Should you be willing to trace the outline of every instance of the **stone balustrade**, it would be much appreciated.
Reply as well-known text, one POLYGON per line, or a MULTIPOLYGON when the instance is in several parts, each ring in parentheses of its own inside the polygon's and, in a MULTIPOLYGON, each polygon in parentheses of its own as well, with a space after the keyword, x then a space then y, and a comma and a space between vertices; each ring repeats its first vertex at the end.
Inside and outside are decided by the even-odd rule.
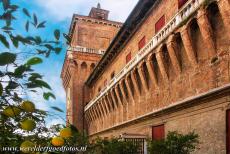
POLYGON ((84 47, 80 46, 74 46, 76 47, 70 46, 69 46, 67 51, 72 51, 76 52, 89 53, 100 54, 101 55, 105 53, 105 50, 99 50, 91 48, 84 47))

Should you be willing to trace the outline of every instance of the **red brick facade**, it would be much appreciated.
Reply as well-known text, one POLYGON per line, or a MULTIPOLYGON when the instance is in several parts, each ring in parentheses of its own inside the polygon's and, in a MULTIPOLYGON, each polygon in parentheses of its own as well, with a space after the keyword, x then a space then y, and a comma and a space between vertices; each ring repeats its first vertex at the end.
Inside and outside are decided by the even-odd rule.
MULTIPOLYGON (((103 137, 117 137, 123 134, 135 134, 141 136, 152 137, 157 139, 166 136, 169 131, 177 131, 184 133, 195 130, 194 131, 199 134, 201 144, 199 150, 195 153, 226 153, 229 146, 228 125, 228 113, 230 97, 230 66, 230 52, 229 48, 230 44, 230 4, 229 0, 216 0, 212 1, 200 0, 194 0, 180 1, 176 0, 168 1, 162 1, 140 0, 137 5, 115 37, 110 42, 104 56, 100 59, 91 73, 87 74, 88 78, 84 78, 84 83, 81 84, 88 88, 84 96, 84 116, 90 138, 93 139, 98 136, 103 137)), ((64 73, 68 69, 64 67, 63 72, 63 76, 70 73, 64 73)), ((79 42, 74 37, 72 42, 79 42)))

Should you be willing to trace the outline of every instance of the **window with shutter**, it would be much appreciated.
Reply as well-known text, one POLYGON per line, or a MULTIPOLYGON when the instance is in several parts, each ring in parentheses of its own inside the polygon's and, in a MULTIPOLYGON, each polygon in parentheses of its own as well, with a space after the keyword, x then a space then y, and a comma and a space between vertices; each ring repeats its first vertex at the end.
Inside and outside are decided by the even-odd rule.
POLYGON ((126 56, 126 65, 131 59, 131 52, 129 52, 126 56))
POLYGON ((153 126, 152 131, 152 139, 155 140, 159 140, 164 139, 165 135, 164 125, 160 125, 158 126, 153 126))
POLYGON ((178 0, 178 7, 179 9, 189 0, 178 0))
POLYGON ((145 36, 139 41, 138 46, 139 50, 144 47, 146 43, 146 39, 145 36))
POLYGON ((156 22, 155 27, 155 33, 156 33, 161 30, 161 29, 165 24, 165 15, 164 15, 156 22))

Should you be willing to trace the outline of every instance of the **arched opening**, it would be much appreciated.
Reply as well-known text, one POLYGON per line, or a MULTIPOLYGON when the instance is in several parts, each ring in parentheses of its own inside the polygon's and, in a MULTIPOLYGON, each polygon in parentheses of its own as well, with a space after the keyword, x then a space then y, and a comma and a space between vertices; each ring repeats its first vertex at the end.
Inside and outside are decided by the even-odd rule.
POLYGON ((196 19, 192 19, 190 23, 189 29, 189 33, 192 41, 192 45, 197 59, 200 64, 201 62, 201 64, 206 60, 209 58, 209 51, 207 51, 204 45, 204 42, 202 37, 201 34, 198 24, 196 19))
POLYGON ((111 89, 113 90, 111 92, 114 97, 115 101, 114 99, 115 102, 113 103, 116 103, 117 107, 119 105, 118 100, 118 96, 116 94, 115 89, 111 89))
POLYGON ((131 79, 131 76, 129 75, 128 74, 127 81, 129 85, 126 86, 129 86, 130 84, 130 87, 132 95, 134 94, 134 87, 133 83, 131 79))
POLYGON ((185 72, 190 66, 189 60, 185 50, 183 42, 181 36, 181 35, 179 32, 175 34, 175 41, 177 46, 176 51, 176 53, 177 59, 181 68, 182 72, 184 71, 185 72))
POLYGON ((153 71, 155 75, 157 82, 159 82, 159 81, 161 77, 160 73, 161 75, 159 68, 156 57, 155 53, 154 53, 151 58, 151 59, 150 63, 151 62, 153 66, 153 71))
POLYGON ((228 47, 229 45, 227 41, 225 40, 229 40, 229 37, 227 33, 226 34, 226 29, 224 25, 223 21, 221 17, 217 3, 218 2, 211 2, 213 3, 209 4, 206 10, 207 10, 208 19, 211 25, 213 33, 213 39, 215 43, 215 46, 217 49, 217 51, 219 51, 218 49, 224 48, 223 47, 229 48, 228 47))
POLYGON ((170 79, 172 79, 176 76, 175 75, 174 69, 169 55, 168 49, 165 43, 162 47, 163 57, 164 66, 166 70, 166 73, 169 78, 170 79))
POLYGON ((133 73, 134 77, 135 79, 136 77, 136 81, 132 81, 135 82, 137 82, 138 89, 135 89, 135 91, 136 91, 140 90, 141 94, 143 90, 142 84, 139 73, 138 72, 136 68, 134 71, 134 75, 133 73))
POLYGON ((119 83, 117 86, 118 90, 118 94, 122 102, 123 102, 124 99, 120 88, 120 87, 119 83))
POLYGON ((121 85, 124 90, 125 96, 123 97, 129 98, 131 96, 128 96, 127 86, 126 85, 124 81, 125 80, 121 81, 121 85))
POLYGON ((142 68, 143 66, 144 77, 147 84, 148 88, 150 87, 150 77, 147 67, 146 62, 144 62, 142 68))
POLYGON ((82 62, 81 67, 81 69, 87 69, 87 65, 86 62, 82 62))
POLYGON ((95 67, 95 64, 93 62, 90 66, 90 71, 92 72, 95 67))

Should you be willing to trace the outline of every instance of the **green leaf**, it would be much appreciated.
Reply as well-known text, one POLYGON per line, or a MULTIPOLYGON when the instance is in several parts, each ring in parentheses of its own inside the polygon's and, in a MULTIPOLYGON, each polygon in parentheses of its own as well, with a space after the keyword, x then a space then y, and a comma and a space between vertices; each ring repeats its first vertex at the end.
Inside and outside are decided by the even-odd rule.
POLYGON ((18 40, 14 37, 15 36, 10 35, 11 40, 15 48, 18 48, 19 44, 18 40))
POLYGON ((41 44, 42 42, 42 40, 40 36, 36 36, 35 39, 36 44, 41 44))
POLYGON ((51 108, 59 112, 64 112, 64 111, 57 107, 53 106, 51 108))
POLYGON ((58 40, 60 39, 60 30, 56 29, 54 32, 54 35, 57 41, 58 40))
POLYGON ((25 27, 25 28, 28 33, 29 29, 29 21, 27 21, 25 27))
POLYGON ((42 79, 42 76, 40 74, 36 73, 32 73, 29 75, 31 75, 28 79, 29 81, 33 81, 37 79, 42 79))
POLYGON ((53 97, 51 98, 56 99, 55 95, 53 93, 49 92, 45 93, 43 93, 43 97, 45 100, 49 100, 50 97, 53 97))
POLYGON ((6 31, 8 31, 15 30, 13 28, 8 26, 3 26, 5 27, 0 28, 6 31))
POLYGON ((15 54, 8 52, 3 52, 5 53, 1 53, 0 56, 0 66, 2 66, 13 63, 16 59, 16 54, 15 54))
POLYGON ((36 14, 33 14, 34 24, 34 26, 37 26, 38 22, 36 14))
POLYGON ((5 36, 4 36, 0 34, 0 40, 5 47, 9 48, 9 44, 5 36))
POLYGON ((37 86, 42 88, 43 87, 47 88, 48 89, 52 90, 48 83, 44 82, 46 81, 39 80, 36 80, 32 82, 37 85, 37 86))
POLYGON ((54 47, 49 44, 47 44, 43 45, 48 49, 50 50, 54 50, 54 47))
POLYGON ((22 66, 17 67, 14 72, 14 75, 17 77, 22 77, 23 73, 25 73, 27 69, 28 68, 24 65, 20 65, 22 66))
POLYGON ((45 26, 46 21, 41 22, 40 24, 38 24, 37 28, 44 28, 45 26))
POLYGON ((56 54, 59 54, 61 51, 63 49, 58 47, 54 49, 56 54))
POLYGON ((40 58, 38 57, 34 57, 30 59, 29 59, 26 64, 27 65, 36 65, 41 63, 44 61, 40 58))
POLYGON ((23 8, 23 12, 26 16, 31 17, 30 13, 29 12, 26 8, 23 8))

